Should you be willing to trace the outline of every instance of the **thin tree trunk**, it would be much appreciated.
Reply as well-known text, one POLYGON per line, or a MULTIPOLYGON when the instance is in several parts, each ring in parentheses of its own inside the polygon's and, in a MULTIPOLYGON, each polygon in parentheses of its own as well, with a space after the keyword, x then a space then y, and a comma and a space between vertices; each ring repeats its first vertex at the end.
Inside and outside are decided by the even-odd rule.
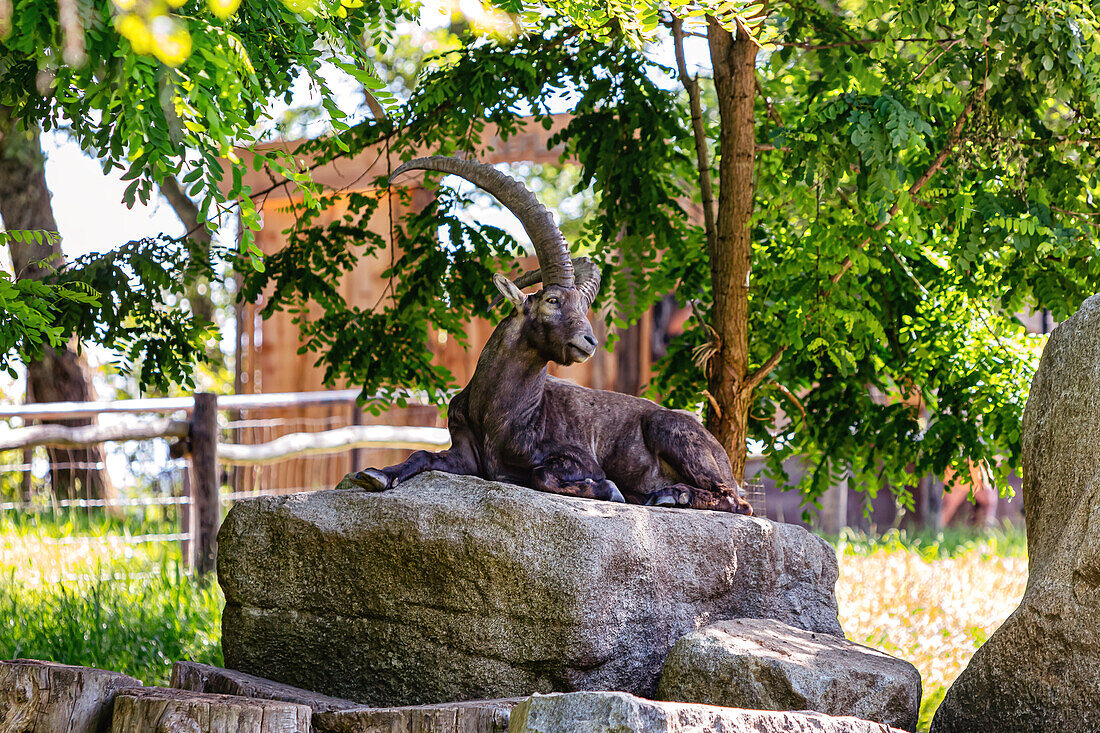
MULTIPOLYGON (((168 201, 185 228, 188 237, 203 249, 204 254, 208 253, 212 239, 209 229, 199 221, 199 209, 186 193, 183 186, 173 176, 168 176, 159 186, 161 192, 168 201)), ((211 322, 215 322, 213 301, 209 282, 203 277, 187 284, 185 293, 195 316, 211 322)))
POLYGON ((713 20, 708 19, 708 38, 720 117, 718 210, 716 223, 717 241, 710 257, 714 303, 712 319, 718 342, 718 350, 708 362, 708 390, 717 404, 708 410, 707 426, 729 454, 736 479, 743 480, 746 459, 748 414, 754 385, 749 381, 748 320, 748 292, 751 267, 751 218, 753 205, 755 140, 754 121, 755 61, 758 47, 744 28, 739 26, 736 37, 713 20))
MULTIPOLYGON (((6 230, 57 230, 44 173, 44 159, 37 130, 25 131, 18 129, 7 108, 0 107, 0 217, 6 230)), ((64 347, 56 349, 46 346, 40 359, 27 364, 27 402, 86 401, 94 398, 83 360, 71 349, 64 347)), ((102 446, 86 449, 49 449, 53 490, 56 496, 105 499, 113 496, 114 491, 105 468, 102 446)), ((40 244, 10 242, 9 247, 16 278, 40 279, 62 263, 59 244, 40 244), (45 266, 39 263, 50 260, 45 266)), ((66 426, 89 425, 91 420, 57 421, 66 426)))

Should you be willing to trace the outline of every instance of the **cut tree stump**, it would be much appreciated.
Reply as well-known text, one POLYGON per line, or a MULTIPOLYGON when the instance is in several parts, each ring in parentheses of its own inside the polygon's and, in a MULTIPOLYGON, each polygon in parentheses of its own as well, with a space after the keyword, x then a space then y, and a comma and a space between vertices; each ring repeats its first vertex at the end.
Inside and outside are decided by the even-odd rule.
POLYGON ((53 733, 57 731, 70 731, 74 733, 95 733, 106 728, 111 716, 111 707, 117 691, 141 686, 140 681, 120 673, 104 670, 72 666, 37 660, 0 661, 0 731, 22 733, 53 733))
POLYGON ((293 703, 225 695, 206 694, 177 689, 147 687, 120 690, 116 696, 111 733, 311 733, 311 711, 309 707, 293 703))
POLYGON ((177 661, 173 668, 170 687, 194 692, 220 694, 289 702, 308 706, 316 713, 328 712, 362 707, 361 703, 328 696, 236 671, 188 661, 177 661))
POLYGON ((371 708, 367 707, 317 714, 314 718, 314 729, 316 733, 507 733, 511 710, 526 698, 509 699, 481 700, 390 708, 371 708))

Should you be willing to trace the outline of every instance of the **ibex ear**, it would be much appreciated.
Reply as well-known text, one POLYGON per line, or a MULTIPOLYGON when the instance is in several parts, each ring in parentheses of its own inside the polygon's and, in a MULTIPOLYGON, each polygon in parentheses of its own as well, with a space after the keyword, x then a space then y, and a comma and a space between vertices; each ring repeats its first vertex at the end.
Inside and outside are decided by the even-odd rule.
POLYGON ((518 310, 522 310, 527 297, 511 280, 499 273, 494 273, 493 278, 493 282, 503 297, 509 301, 518 310))

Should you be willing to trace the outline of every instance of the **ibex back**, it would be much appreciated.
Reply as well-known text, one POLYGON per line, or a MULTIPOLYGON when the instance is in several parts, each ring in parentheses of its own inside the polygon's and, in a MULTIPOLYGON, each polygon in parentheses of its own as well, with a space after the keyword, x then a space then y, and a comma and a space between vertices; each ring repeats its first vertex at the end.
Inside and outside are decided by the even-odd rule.
POLYGON ((497 273, 493 282, 515 310, 497 326, 484 348, 469 384, 450 402, 448 414, 452 448, 438 453, 418 451, 401 464, 382 469, 369 468, 356 474, 354 481, 367 490, 384 491, 422 472, 435 470, 513 483, 548 492, 598 499, 735 512, 752 515, 752 508, 739 495, 728 458, 720 445, 692 415, 664 408, 651 401, 619 393, 588 389, 547 375, 549 361, 567 365, 585 362, 598 348, 587 314, 601 283, 598 269, 586 258, 570 259, 565 241, 549 213, 523 185, 491 167, 471 161, 437 156, 414 160, 401 166, 393 176, 412 169, 436 170, 462 176, 493 194, 520 219, 534 244, 541 268, 512 282, 497 273), (521 289, 542 281, 545 289, 527 296, 521 289))

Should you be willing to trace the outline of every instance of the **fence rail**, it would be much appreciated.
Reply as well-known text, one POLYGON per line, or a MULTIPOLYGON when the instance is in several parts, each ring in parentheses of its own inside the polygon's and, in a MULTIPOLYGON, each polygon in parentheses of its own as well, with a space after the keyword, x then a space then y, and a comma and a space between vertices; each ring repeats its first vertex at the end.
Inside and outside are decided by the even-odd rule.
MULTIPOLYGON (((22 419, 25 426, 0 431, 0 451, 23 451, 24 456, 37 447, 80 449, 108 442, 170 440, 171 455, 186 458, 188 469, 184 476, 184 496, 140 497, 118 500, 52 497, 52 508, 74 508, 176 506, 180 511, 180 532, 151 534, 140 537, 146 542, 184 540, 190 566, 199 575, 212 571, 222 501, 263 494, 288 493, 284 490, 221 492, 221 467, 257 467, 297 458, 370 448, 441 450, 449 445, 449 432, 443 428, 391 425, 351 425, 313 432, 295 432, 253 445, 222 440, 218 413, 354 403, 359 390, 336 390, 332 391, 219 396, 199 393, 192 397, 79 403, 50 403, 0 407, 0 419, 22 419), (86 418, 104 415, 151 415, 174 416, 140 421, 124 421, 117 424, 73 427, 55 424, 25 424, 34 421, 86 418), (176 419, 182 413, 187 419, 176 419)), ((274 422, 269 420, 230 420, 227 430, 238 436, 241 430, 274 422)), ((0 503, 0 511, 42 508, 30 501, 0 503)), ((78 539, 50 538, 45 544, 78 544, 78 539)), ((30 470, 29 460, 24 460, 19 466, 30 470)))

